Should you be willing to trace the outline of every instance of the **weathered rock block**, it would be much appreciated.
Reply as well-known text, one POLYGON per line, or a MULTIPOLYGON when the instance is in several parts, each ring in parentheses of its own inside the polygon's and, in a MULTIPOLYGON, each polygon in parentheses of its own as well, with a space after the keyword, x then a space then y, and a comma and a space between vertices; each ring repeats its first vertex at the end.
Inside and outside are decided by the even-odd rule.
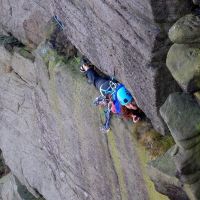
POLYGON ((175 43, 183 44, 192 43, 196 43, 200 42, 200 17, 199 15, 189 14, 179 19, 170 29, 168 34, 171 41, 175 43))
POLYGON ((194 145, 200 141, 199 139, 200 135, 200 108, 197 102, 190 95, 179 93, 174 93, 169 96, 165 103, 161 108, 160 111, 163 118, 167 124, 173 137, 178 145, 185 149, 188 149, 193 148, 194 145))
POLYGON ((200 60, 200 45, 198 44, 188 45, 190 44, 174 44, 170 49, 167 56, 167 66, 174 78, 179 84, 182 88, 184 90, 187 92, 194 92, 200 90, 200 64, 199 66, 200 60))
POLYGON ((189 198, 187 193, 185 190, 184 186, 180 180, 176 177, 176 173, 177 171, 176 166, 172 157, 173 152, 176 147, 172 147, 167 153, 155 160, 148 163, 148 173, 155 185, 156 190, 163 194, 167 195, 170 199, 171 200, 188 200, 191 198, 189 198))
POLYGON ((177 176, 183 183, 188 185, 190 193, 193 195, 193 199, 200 199, 200 192, 198 188, 200 187, 200 153, 199 155, 200 149, 200 108, 198 104, 194 98, 187 94, 176 93, 170 95, 163 106, 161 107, 160 111, 163 118, 167 124, 176 143, 178 145, 173 155, 173 159, 176 166, 177 172, 177 176))

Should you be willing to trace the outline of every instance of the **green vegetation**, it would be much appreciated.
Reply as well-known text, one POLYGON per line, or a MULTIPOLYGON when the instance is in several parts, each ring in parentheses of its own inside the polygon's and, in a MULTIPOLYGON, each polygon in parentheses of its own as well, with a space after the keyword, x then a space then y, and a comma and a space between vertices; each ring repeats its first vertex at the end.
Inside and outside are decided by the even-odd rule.
POLYGON ((35 59, 35 56, 32 54, 30 49, 26 47, 21 47, 23 48, 15 48, 15 51, 19 53, 19 54, 25 58, 26 58, 32 61, 33 63, 35 59))
POLYGON ((128 197, 125 180, 124 173, 122 166, 120 156, 117 147, 114 135, 111 130, 108 135, 108 143, 111 155, 115 169, 115 170, 117 174, 120 188, 121 198, 123 200, 128 200, 128 197))
POLYGON ((162 155, 175 144, 175 143, 172 136, 171 135, 163 136, 159 133, 154 130, 153 128, 149 128, 149 129, 145 131, 141 131, 141 126, 142 126, 146 125, 144 123, 146 122, 140 122, 134 125, 134 137, 136 137, 138 142, 142 145, 149 154, 149 157, 150 155, 151 159, 155 159, 157 157, 162 155))
POLYGON ((140 160, 140 164, 143 176, 149 196, 149 200, 158 200, 156 199, 163 200, 168 200, 168 197, 157 192, 154 187, 154 183, 151 181, 147 171, 147 167, 146 167, 148 162, 164 153, 174 144, 173 140, 171 136, 165 136, 167 137, 162 136, 153 129, 149 127, 148 123, 144 122, 140 122, 136 124, 134 124, 133 129, 132 135, 133 140, 133 144, 137 152, 139 160, 140 160))
MULTIPOLYGON (((155 191, 154 186, 146 172, 146 163, 150 160, 149 153, 151 154, 151 158, 160 155, 166 151, 172 143, 173 143, 170 136, 169 139, 164 138, 159 134, 155 132, 152 128, 148 129, 146 132, 142 133, 139 130, 141 125, 141 123, 134 125, 133 142, 136 148, 141 165, 141 167, 146 185, 149 195, 149 199, 152 200, 158 199, 163 200, 169 199, 155 191)), ((42 56, 49 69, 51 80, 50 78, 50 82, 51 94, 50 92, 52 108, 57 114, 57 122, 60 118, 59 114, 60 112, 59 99, 57 98, 55 76, 58 68, 62 68, 62 69, 70 72, 73 80, 77 81, 73 84, 77 91, 81 91, 82 81, 80 73, 78 73, 80 62, 80 58, 78 57, 67 59, 65 57, 61 56, 55 51, 51 49, 44 45, 43 49, 45 53, 42 56)), ((116 137, 112 131, 110 131, 107 136, 109 150, 118 179, 119 183, 120 192, 122 200, 128 200, 128 192, 126 187, 126 183, 124 171, 121 159, 120 154, 116 141, 116 137)), ((77 123, 79 123, 79 108, 74 106, 74 111, 73 115, 76 115, 77 123)), ((80 98, 77 97, 77 94, 72 98, 77 100, 77 105, 80 105, 80 98)), ((103 109, 100 109, 101 117, 102 121, 104 121, 103 118, 104 118, 103 109)), ((82 127, 79 127, 81 138, 82 127)), ((58 125, 62 131, 62 125, 58 123, 58 125)), ((130 125, 132 128, 132 123, 130 125)), ((114 193, 115 188, 113 188, 114 193)))
POLYGON ((63 56, 58 54, 57 52, 49 47, 48 44, 42 44, 40 48, 41 55, 46 65, 50 68, 60 67, 64 67, 65 69, 69 69, 73 72, 78 72, 80 63, 80 57, 76 57, 74 56, 73 58, 65 59, 67 58, 63 56))

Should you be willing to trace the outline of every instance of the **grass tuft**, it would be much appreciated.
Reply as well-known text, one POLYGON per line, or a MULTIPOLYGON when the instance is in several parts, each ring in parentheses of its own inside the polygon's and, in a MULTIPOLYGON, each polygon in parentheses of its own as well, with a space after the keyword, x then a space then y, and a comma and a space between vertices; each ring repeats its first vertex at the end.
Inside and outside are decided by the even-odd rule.
POLYGON ((137 139, 140 144, 145 147, 145 148, 148 152, 152 160, 162 155, 167 152, 167 150, 171 148, 175 143, 172 136, 170 135, 163 136, 152 128, 147 122, 141 122, 137 124, 136 123, 134 132, 137 139))

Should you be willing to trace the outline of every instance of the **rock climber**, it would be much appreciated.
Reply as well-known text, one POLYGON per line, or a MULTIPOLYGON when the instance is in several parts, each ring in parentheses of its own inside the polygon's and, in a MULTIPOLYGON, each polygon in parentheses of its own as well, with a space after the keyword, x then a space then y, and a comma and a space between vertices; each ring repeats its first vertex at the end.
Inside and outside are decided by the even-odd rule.
POLYGON ((104 77, 102 76, 94 70, 94 66, 91 63, 87 58, 83 57, 81 61, 81 65, 80 70, 81 72, 85 73, 89 83, 94 85, 100 92, 101 96, 97 97, 95 101, 95 105, 102 105, 108 108, 107 109, 105 113, 105 115, 106 121, 104 125, 101 130, 104 132, 108 132, 110 128, 110 123, 111 113, 118 114, 127 119, 131 119, 135 123, 139 121, 143 116, 143 114, 139 108, 137 106, 130 92, 126 89, 124 85, 120 83, 115 80, 113 80, 109 77, 104 77))

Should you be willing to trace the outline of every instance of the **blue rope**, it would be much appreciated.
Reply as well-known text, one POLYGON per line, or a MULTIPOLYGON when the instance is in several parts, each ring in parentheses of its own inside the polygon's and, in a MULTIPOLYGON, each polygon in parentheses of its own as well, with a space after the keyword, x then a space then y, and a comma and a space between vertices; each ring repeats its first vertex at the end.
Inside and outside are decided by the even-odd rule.
POLYGON ((58 25, 59 25, 62 30, 64 29, 64 25, 57 15, 53 16, 53 17, 58 25))

